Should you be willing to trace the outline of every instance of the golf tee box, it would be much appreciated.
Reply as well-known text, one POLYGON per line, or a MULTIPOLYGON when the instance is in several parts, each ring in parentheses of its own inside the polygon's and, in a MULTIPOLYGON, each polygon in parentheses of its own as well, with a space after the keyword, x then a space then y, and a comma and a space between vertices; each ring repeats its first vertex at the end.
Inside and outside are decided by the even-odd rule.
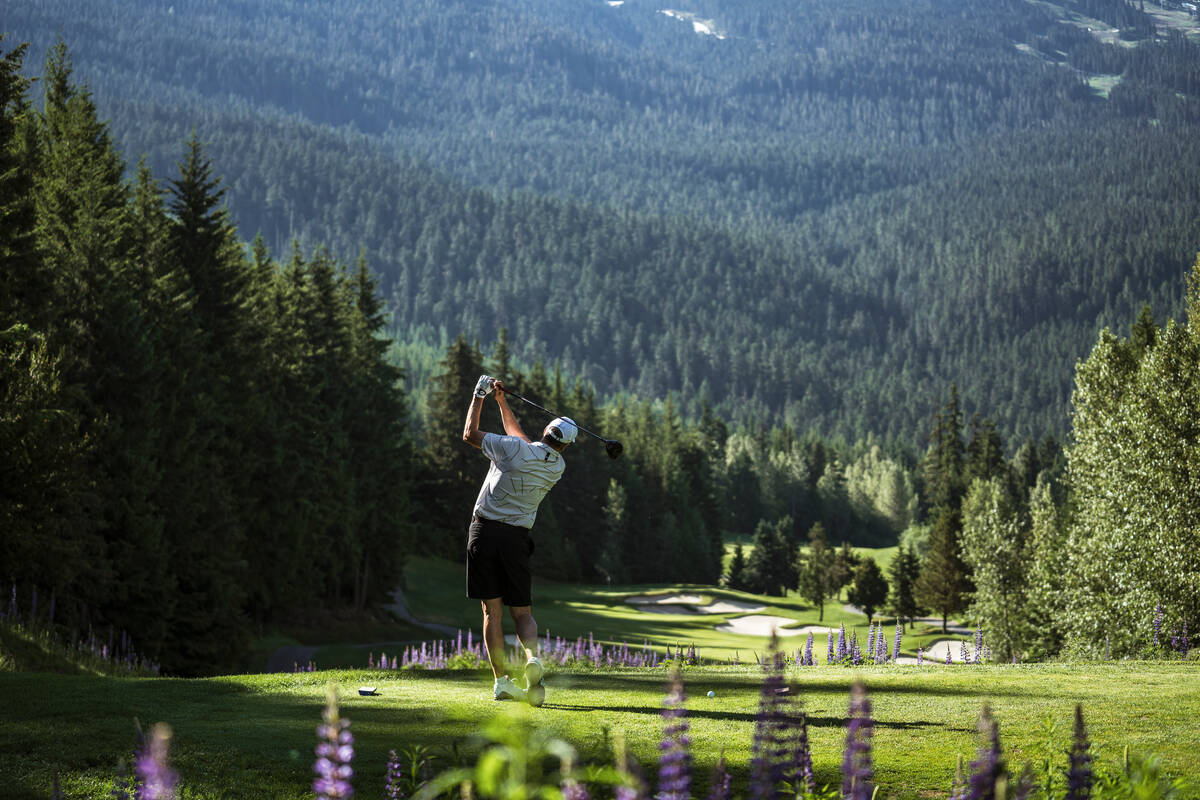
POLYGON ((372 686, 359 686, 358 691, 359 695, 366 696, 371 696, 377 694, 376 687, 372 686))

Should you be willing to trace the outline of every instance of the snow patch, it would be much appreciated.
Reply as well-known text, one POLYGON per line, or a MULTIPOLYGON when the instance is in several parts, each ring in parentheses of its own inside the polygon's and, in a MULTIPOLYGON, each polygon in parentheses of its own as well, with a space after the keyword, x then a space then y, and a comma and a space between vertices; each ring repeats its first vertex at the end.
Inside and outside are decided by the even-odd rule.
POLYGON ((694 13, 669 9, 663 9, 658 13, 686 22, 691 22, 693 29, 697 34, 713 36, 718 39, 724 40, 727 36, 717 28, 716 23, 712 20, 708 20, 698 19, 694 13))

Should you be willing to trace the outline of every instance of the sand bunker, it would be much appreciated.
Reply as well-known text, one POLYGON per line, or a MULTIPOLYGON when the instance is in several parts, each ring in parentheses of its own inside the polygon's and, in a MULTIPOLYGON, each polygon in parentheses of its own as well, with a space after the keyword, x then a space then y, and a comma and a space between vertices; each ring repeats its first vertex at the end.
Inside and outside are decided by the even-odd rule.
POLYGON ((660 605, 665 604, 698 604, 702 602, 703 598, 699 595, 685 595, 677 594, 675 595, 635 596, 626 598, 626 602, 635 605, 656 604, 660 605))
POLYGON ((794 624, 795 620, 778 616, 764 615, 750 615, 731 619, 726 623, 715 627, 716 631, 755 636, 770 636, 773 629, 781 637, 797 636, 807 632, 813 626, 807 626, 803 629, 780 627, 784 625, 794 624))
POLYGON ((626 598, 626 602, 641 607, 644 611, 663 614, 705 614, 709 615, 752 612, 764 610, 765 606, 744 601, 732 600, 721 600, 704 605, 700 605, 703 599, 700 595, 678 595, 638 596, 626 598))

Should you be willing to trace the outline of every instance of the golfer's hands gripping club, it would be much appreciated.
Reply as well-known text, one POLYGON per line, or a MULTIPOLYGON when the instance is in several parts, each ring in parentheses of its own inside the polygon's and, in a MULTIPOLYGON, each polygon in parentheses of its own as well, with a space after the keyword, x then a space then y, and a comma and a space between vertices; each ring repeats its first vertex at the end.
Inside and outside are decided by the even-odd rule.
POLYGON ((479 378, 474 391, 474 395, 479 398, 484 398, 493 391, 495 381, 492 377, 482 374, 479 378))

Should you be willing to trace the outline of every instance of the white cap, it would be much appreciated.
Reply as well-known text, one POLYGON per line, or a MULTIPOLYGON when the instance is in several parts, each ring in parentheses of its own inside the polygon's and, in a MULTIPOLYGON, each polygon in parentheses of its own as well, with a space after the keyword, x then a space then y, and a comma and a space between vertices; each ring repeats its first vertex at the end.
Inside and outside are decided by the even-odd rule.
POLYGON ((547 427, 547 433, 554 439, 562 443, 569 444, 575 441, 577 433, 577 426, 570 418, 562 417, 558 417, 551 421, 547 427), (554 429, 556 429, 560 435, 554 435, 554 429))

